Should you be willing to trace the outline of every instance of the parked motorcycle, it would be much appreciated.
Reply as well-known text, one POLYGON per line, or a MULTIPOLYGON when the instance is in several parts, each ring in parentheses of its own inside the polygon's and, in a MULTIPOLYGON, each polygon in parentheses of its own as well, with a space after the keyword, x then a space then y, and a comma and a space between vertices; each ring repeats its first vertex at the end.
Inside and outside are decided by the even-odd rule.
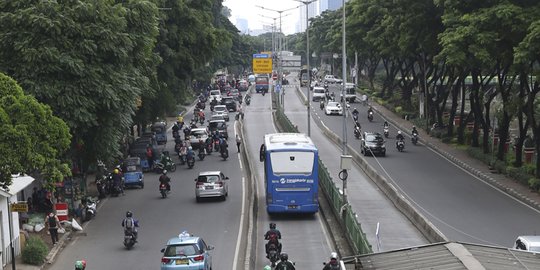
POLYGON ((163 183, 161 183, 159 187, 160 195, 161 193, 162 198, 166 198, 167 196, 167 186, 163 183))
POLYGON ((98 195, 100 199, 104 198, 106 197, 108 193, 108 188, 107 190, 106 185, 107 177, 105 176, 97 178, 96 179, 96 187, 99 195, 98 195))
POLYGON ((404 148, 404 140, 398 140, 396 146, 399 152, 403 152, 404 148))
POLYGON ((388 138, 389 136, 389 128, 388 127, 384 127, 383 130, 383 131, 385 138, 388 138))
POLYGON ((96 215, 97 211, 97 202, 91 198, 89 197, 88 196, 85 200, 84 205, 84 220, 87 221, 91 220, 96 215))

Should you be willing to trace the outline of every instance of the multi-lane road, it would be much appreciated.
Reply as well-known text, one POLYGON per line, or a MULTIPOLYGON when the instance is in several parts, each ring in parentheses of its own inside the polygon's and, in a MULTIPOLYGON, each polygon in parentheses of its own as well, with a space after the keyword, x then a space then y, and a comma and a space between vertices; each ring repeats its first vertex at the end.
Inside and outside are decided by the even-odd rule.
MULTIPOLYGON (((391 125, 390 136, 386 141, 387 152, 386 157, 365 157, 368 163, 389 180, 394 183, 422 214, 428 218, 449 240, 510 247, 518 235, 531 234, 536 234, 540 225, 540 215, 538 211, 527 206, 468 173, 422 144, 413 145, 408 138, 406 142, 405 151, 400 153, 395 147, 395 136, 398 130, 391 125)), ((367 120, 367 107, 354 102, 350 108, 350 113, 356 107, 360 113, 359 120, 363 131, 373 131, 383 133, 384 116, 376 114, 372 123, 367 120)), ((316 104, 311 110, 316 121, 321 121, 338 136, 342 137, 342 117, 325 115, 316 104)), ((353 137, 353 120, 350 116, 347 120, 348 130, 348 143, 360 154, 360 141, 353 137)), ((336 85, 330 85, 330 91, 334 92, 336 97, 340 96, 340 91, 336 85)), ((302 92, 306 93, 307 89, 302 87, 302 92)))

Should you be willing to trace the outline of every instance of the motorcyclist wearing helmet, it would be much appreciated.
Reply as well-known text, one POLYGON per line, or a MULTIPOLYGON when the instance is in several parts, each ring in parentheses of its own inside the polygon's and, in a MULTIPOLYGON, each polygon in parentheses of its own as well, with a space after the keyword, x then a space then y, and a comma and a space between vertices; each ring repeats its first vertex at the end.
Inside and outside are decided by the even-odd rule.
POLYGON ((122 176, 119 169, 117 168, 116 167, 113 171, 112 180, 113 178, 113 186, 119 188, 121 194, 125 194, 124 193, 122 182, 122 176))
POLYGON ((411 134, 418 136, 418 132, 415 126, 413 126, 412 129, 411 134))
POLYGON ((339 270, 340 268, 340 267, 337 254, 336 252, 332 252, 330 258, 329 262, 325 264, 323 270, 339 270))
POLYGON ((167 166, 169 166, 173 162, 168 153, 168 151, 164 151, 161 153, 160 162, 163 166, 163 168, 167 168, 167 166))
POLYGON ((168 192, 169 190, 170 192, 170 179, 167 174, 167 170, 163 170, 162 174, 159 178, 160 185, 163 184, 166 186, 168 192))
POLYGON ((223 153, 227 151, 228 149, 228 144, 226 139, 221 136, 220 135, 219 143, 220 149, 220 153, 223 153))
POLYGON ((80 260, 75 262, 75 270, 85 270, 86 268, 86 261, 84 260, 80 260))
POLYGON ((355 109, 354 107, 353 113, 352 111, 353 116, 358 116, 359 112, 356 107, 355 109))
POLYGON ((277 264, 275 270, 295 270, 294 264, 289 261, 288 260, 288 254, 286 253, 282 253, 280 256, 281 261, 277 264))
POLYGON ((388 122, 385 120, 383 124, 383 128, 388 128, 389 126, 388 122))
POLYGON ((281 235, 280 231, 276 229, 276 224, 274 223, 270 223, 269 226, 270 229, 266 232, 264 236, 266 241, 267 239, 268 241, 265 245, 266 254, 268 254, 270 245, 272 243, 276 244, 276 245, 278 249, 278 254, 281 253, 282 246, 280 242, 279 243, 279 239, 281 239, 281 235))
POLYGON ((369 106, 368 111, 367 112, 369 116, 370 112, 372 114, 373 113, 373 109, 372 106, 369 106))
POLYGON ((137 219, 136 221, 133 217, 133 213, 131 211, 127 211, 126 213, 126 217, 122 222, 122 227, 124 227, 125 233, 128 232, 132 232, 135 240, 136 243, 138 234, 137 227, 139 227, 139 224, 137 219))
POLYGON ((396 147, 398 143, 400 141, 404 141, 404 136, 400 130, 397 132, 396 139, 396 147))

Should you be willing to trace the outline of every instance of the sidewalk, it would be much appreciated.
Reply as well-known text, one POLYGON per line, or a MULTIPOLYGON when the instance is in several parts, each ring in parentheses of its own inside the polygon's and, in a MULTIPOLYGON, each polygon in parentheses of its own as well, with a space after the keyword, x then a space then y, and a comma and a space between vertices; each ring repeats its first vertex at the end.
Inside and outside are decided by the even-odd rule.
MULTIPOLYGON (((431 137, 423 130, 419 129, 419 141, 424 144, 471 174, 489 183, 526 204, 536 209, 540 210, 540 194, 533 192, 527 187, 508 177, 502 174, 494 173, 490 170, 488 166, 479 160, 472 158, 465 150, 459 149, 451 145, 444 143, 438 138, 431 137)), ((376 103, 370 103, 375 111, 389 122, 399 128, 404 132, 409 133, 412 128, 413 124, 397 115, 383 106, 376 103)))

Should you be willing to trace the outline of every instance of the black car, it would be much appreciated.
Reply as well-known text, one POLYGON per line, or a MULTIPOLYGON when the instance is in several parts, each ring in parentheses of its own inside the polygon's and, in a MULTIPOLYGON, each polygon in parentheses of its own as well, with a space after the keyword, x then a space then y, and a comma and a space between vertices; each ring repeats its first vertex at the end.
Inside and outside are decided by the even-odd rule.
POLYGON ((211 133, 214 133, 214 131, 218 130, 219 133, 222 134, 225 139, 228 139, 228 134, 226 121, 224 120, 211 120, 208 125, 208 128, 211 133))
POLYGON ((361 144, 361 152, 365 157, 369 154, 385 156, 386 151, 384 138, 383 137, 380 133, 374 132, 364 132, 362 137, 361 144))
POLYGON ((237 110, 237 103, 234 97, 230 96, 225 96, 227 97, 222 97, 222 105, 225 105, 228 111, 231 112, 236 112, 237 110))

